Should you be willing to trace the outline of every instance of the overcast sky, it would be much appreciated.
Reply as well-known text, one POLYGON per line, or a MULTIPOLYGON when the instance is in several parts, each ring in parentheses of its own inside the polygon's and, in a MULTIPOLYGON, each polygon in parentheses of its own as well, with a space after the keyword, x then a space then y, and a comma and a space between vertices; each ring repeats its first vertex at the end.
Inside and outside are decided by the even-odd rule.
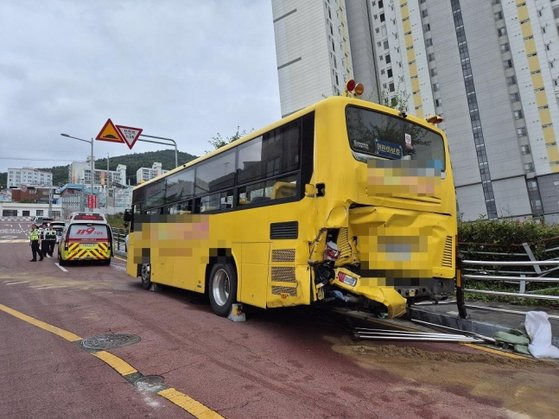
MULTIPOLYGON (((59 136, 63 133, 86 139, 97 136, 108 117, 116 124, 143 128, 143 134, 175 138, 180 150, 199 155, 212 148, 207 141, 219 132, 224 136, 232 136, 238 125, 245 130, 257 129, 280 118, 280 111, 272 17, 270 0, 0 0, 0 172, 10 167, 47 167, 86 159, 90 145, 59 136)), ((137 143, 131 152, 126 145, 94 141, 95 158, 166 148, 155 144, 137 143)))

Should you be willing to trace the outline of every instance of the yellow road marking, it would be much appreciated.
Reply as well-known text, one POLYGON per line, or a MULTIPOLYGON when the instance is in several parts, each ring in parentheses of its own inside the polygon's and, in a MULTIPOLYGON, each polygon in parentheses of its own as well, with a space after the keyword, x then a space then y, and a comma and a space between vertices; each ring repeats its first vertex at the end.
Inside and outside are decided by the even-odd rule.
POLYGON ((1 310, 19 319, 36 326, 44 330, 48 331, 65 339, 71 342, 82 340, 83 339, 79 336, 60 328, 56 327, 15 310, 0 303, 0 310, 1 310))
MULTIPOLYGON (((222 418, 222 416, 201 403, 182 393, 173 388, 168 388, 157 393, 157 394, 173 403, 194 416, 198 418, 209 419, 222 418)), ((39 320, 18 311, 0 303, 0 310, 17 318, 61 337, 71 342, 81 341, 81 337, 70 332, 39 320)), ((135 368, 122 359, 106 351, 91 352, 91 354, 104 362, 115 370, 122 376, 126 376, 138 372, 135 368)))
POLYGON ((118 357, 108 352, 104 351, 98 351, 91 354, 95 356, 103 361, 110 366, 120 374, 123 376, 131 374, 138 371, 125 361, 118 357))
POLYGON ((178 406, 179 406, 197 418, 210 419, 219 418, 223 418, 221 415, 186 395, 178 391, 173 388, 167 388, 169 389, 162 390, 158 392, 159 395, 165 398, 178 406))
POLYGON ((469 343, 463 343, 463 345, 475 349, 497 355, 519 360, 532 360, 532 359, 526 356, 519 355, 506 352, 495 349, 490 348, 483 346, 478 345, 469 343))

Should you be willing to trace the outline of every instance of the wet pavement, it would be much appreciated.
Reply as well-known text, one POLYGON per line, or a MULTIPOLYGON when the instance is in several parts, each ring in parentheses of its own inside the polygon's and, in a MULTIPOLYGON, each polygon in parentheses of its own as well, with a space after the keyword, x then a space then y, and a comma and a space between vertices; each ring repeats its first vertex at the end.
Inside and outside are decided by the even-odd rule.
POLYGON ((140 375, 128 380, 88 350, 4 312, 0 312, 0 392, 0 409, 4 417, 186 417, 185 410, 149 390, 163 385, 176 390, 225 417, 283 417, 298 418, 331 417, 509 417, 522 414, 537 417, 556 417, 556 395, 559 391, 559 369, 555 363, 522 358, 517 359, 482 351, 475 346, 452 343, 355 341, 350 331, 355 322, 339 314, 305 307, 270 310, 249 309, 247 322, 235 323, 213 314, 203 295, 163 287, 157 292, 143 291, 138 281, 126 276, 123 260, 115 259, 110 266, 88 265, 68 265, 65 272, 57 267, 55 259, 46 259, 40 263, 29 263, 29 245, 23 244, 0 244, 0 304, 77 335, 96 346, 116 335, 133 335, 141 338, 130 344, 117 346, 106 351, 134 368, 140 375))

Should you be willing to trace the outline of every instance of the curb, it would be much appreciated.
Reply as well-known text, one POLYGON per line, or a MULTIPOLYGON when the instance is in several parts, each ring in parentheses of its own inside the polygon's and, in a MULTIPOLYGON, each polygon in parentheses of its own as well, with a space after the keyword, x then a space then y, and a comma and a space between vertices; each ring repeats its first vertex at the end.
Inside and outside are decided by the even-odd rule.
MULTIPOLYGON (((472 332, 489 337, 493 337, 496 332, 501 331, 509 331, 512 327, 505 325, 469 319, 462 319, 445 313, 433 312, 415 307, 409 307, 409 314, 412 319, 417 319, 458 329, 469 332, 472 332)), ((559 336, 552 336, 552 345, 559 347, 559 336)))

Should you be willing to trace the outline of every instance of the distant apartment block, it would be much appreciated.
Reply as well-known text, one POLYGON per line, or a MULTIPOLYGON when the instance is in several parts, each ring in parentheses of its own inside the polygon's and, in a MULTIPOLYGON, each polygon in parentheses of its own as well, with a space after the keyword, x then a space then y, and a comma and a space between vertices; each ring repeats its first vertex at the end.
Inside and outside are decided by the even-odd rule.
POLYGON ((436 113, 444 117, 443 128, 449 138, 459 209, 465 221, 480 217, 542 218, 549 222, 559 222, 559 58, 559 0, 272 0, 281 106, 282 114, 289 114, 326 96, 340 94, 347 79, 352 78, 365 84, 365 99, 382 103, 397 99, 407 112, 421 117, 436 113))
MULTIPOLYGON (((95 172, 94 185, 101 187, 109 187, 116 184, 126 185, 126 165, 119 164, 114 171, 95 168, 95 172)), ((90 185, 91 181, 91 169, 89 160, 82 162, 72 162, 69 166, 68 178, 69 183, 90 185)))
POLYGON ((9 168, 7 176, 7 187, 9 188, 25 186, 52 186, 52 173, 31 168, 9 168))
POLYGON ((168 171, 162 169, 162 163, 154 162, 151 168, 142 167, 137 170, 136 175, 136 183, 139 184, 149 180, 162 174, 168 171))

